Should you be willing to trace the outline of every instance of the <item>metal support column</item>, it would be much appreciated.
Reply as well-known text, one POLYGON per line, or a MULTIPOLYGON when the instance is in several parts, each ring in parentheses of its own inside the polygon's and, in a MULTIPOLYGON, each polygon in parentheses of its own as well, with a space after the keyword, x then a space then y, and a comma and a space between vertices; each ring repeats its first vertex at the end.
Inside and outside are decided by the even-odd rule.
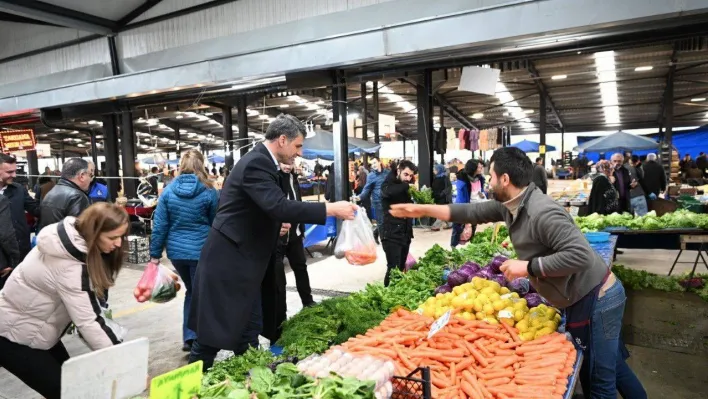
POLYGON ((348 200, 348 168, 349 170, 348 159, 347 103, 346 79, 341 71, 336 71, 333 87, 333 108, 337 111, 332 113, 335 125, 338 121, 338 129, 335 129, 333 133, 335 188, 335 201, 348 200))
POLYGON ((181 140, 180 135, 181 135, 180 131, 180 127, 179 122, 176 127, 176 129, 174 129, 175 133, 176 149, 176 159, 180 161, 181 155, 181 148, 180 150, 181 144, 181 140))
POLYGON ((96 132, 92 130, 90 133, 90 141, 92 158, 93 164, 94 162, 95 171, 99 171, 98 158, 98 150, 97 145, 96 132))
MULTIPOLYGON (((62 168, 65 161, 65 153, 64 149, 65 145, 63 141, 60 144, 60 157, 62 165, 62 168)), ((61 168, 57 168, 60 170, 61 170, 61 168)))
POLYGON ((419 186, 424 186, 431 187, 432 178, 433 152, 432 134, 433 126, 433 122, 432 117, 433 113, 432 98, 432 74, 431 70, 425 70, 422 77, 417 86, 417 122, 418 152, 419 186))
POLYGON ((137 177, 135 166, 136 157, 135 146, 135 134, 133 124, 132 112, 126 112, 122 114, 121 135, 122 174, 124 178, 123 181, 124 195, 128 198, 137 198, 137 180, 133 178, 137 177))
MULTIPOLYGON (((445 117, 444 108, 441 104, 439 107, 439 123, 442 129, 444 130, 445 124, 445 117)), ((442 165, 445 165, 444 153, 440 153, 440 161, 442 165)), ((443 134, 447 135, 446 131, 445 130, 443 134)), ((442 140, 446 140, 446 137, 442 139, 442 140)))
POLYGON ((561 166, 565 166, 564 161, 563 163, 564 157, 564 153, 565 153, 564 149, 565 137, 565 129, 563 126, 561 129, 561 166))
POLYGON ((233 149, 233 133, 232 108, 228 106, 222 107, 222 122, 224 131, 223 134, 223 138, 225 145, 225 170, 231 170, 234 164, 233 149))
MULTIPOLYGON (((364 141, 368 141, 368 112, 367 89, 366 82, 361 82, 361 91, 362 113, 361 119, 362 121, 362 138, 364 141)), ((363 152, 362 157, 363 164, 366 165, 368 164, 368 154, 365 152, 363 152)))
POLYGON ((248 137, 248 126, 247 103, 247 99, 244 95, 238 99, 237 107, 238 133, 239 142, 238 140, 238 145, 240 148, 240 157, 246 155, 249 149, 248 146, 249 142, 248 137))
POLYGON ((662 146, 662 158, 661 160, 667 176, 670 181, 671 175, 671 167, 673 150, 672 143, 673 122, 674 110, 674 79, 673 79, 676 66, 674 64, 670 67, 673 69, 669 72, 669 76, 664 97, 664 125, 665 129, 664 134, 664 140, 662 146))
MULTIPOLYGON (((373 90, 372 94, 373 104, 373 108, 372 112, 375 118, 373 129, 374 131, 374 141, 376 144, 380 144, 379 121, 379 100, 378 81, 373 81, 373 90)), ((378 157, 378 150, 377 155, 378 157)))
POLYGON ((540 94, 539 99, 539 120, 540 146, 543 146, 543 151, 539 150, 540 157, 543 159, 543 164, 545 168, 546 157, 546 153, 545 148, 546 144, 547 124, 547 105, 546 96, 540 94))
POLYGON ((112 177, 107 180, 110 197, 113 201, 117 198, 119 189, 120 181, 114 178, 118 176, 119 164, 118 153, 119 155, 118 142, 117 117, 113 114, 109 114, 102 117, 104 142, 104 152, 106 160, 106 164, 104 172, 105 176, 112 177))
POLYGON ((111 68, 113 76, 120 75, 120 70, 118 56, 117 48, 115 38, 115 36, 108 36, 107 39, 108 45, 111 64, 111 68))
POLYGON ((26 151, 26 156, 28 168, 26 173, 31 176, 28 178, 29 182, 29 187, 33 188, 37 182, 37 177, 32 177, 38 175, 39 175, 38 158, 36 150, 26 151))

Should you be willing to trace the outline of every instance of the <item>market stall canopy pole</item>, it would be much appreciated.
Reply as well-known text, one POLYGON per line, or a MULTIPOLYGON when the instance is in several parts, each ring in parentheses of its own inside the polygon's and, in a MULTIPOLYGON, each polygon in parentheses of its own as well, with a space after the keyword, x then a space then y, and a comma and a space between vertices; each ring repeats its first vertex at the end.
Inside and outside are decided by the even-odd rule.
MULTIPOLYGON (((518 148, 527 153, 538 153, 540 144, 539 143, 527 140, 524 140, 509 146, 518 148)), ((546 152, 555 151, 557 147, 550 145, 546 145, 546 152)))
POLYGON ((580 152, 619 152, 623 151, 644 150, 657 149, 658 143, 649 138, 620 131, 618 132, 592 140, 576 147, 572 150, 580 152))

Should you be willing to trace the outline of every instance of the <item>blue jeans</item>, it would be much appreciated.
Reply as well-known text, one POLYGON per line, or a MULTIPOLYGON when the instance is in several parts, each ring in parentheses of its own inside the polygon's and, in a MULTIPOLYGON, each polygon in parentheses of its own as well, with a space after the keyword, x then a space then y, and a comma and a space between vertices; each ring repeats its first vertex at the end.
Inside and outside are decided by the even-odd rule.
POLYGON ((599 399, 616 399, 618 391, 626 399, 646 399, 647 395, 641 383, 625 361, 629 355, 621 339, 621 333, 622 321, 626 299, 625 292, 621 283, 618 279, 615 284, 608 289, 603 297, 598 298, 595 307, 591 320, 592 336, 592 343, 586 350, 591 352, 584 358, 582 368, 590 372, 590 381, 585 380, 582 384, 583 392, 586 398, 599 399))
POLYGON ((192 293, 192 286, 198 262, 197 260, 172 260, 172 263, 185 285, 186 294, 185 295, 183 310, 183 324, 182 328, 183 332, 183 342, 194 341, 197 336, 196 332, 188 328, 187 325, 191 303, 192 293))
POLYGON ((648 212, 648 205, 645 197, 643 196, 638 196, 640 197, 631 198, 630 200, 632 211, 636 213, 640 216, 645 216, 648 212))
POLYGON ((378 202, 372 201, 372 209, 374 218, 377 222, 377 230, 379 234, 381 229, 383 225, 384 215, 383 207, 381 202, 378 202))
MULTIPOLYGON (((258 348, 259 344, 258 338, 263 328, 261 300, 261 294, 258 292, 252 308, 249 321, 241 335, 241 339, 238 346, 234 351, 235 356, 243 355, 250 347, 258 348)), ((216 356, 220 349, 208 345, 200 344, 197 338, 193 343, 188 362, 191 364, 200 360, 203 360, 203 371, 207 371, 213 364, 216 356)))

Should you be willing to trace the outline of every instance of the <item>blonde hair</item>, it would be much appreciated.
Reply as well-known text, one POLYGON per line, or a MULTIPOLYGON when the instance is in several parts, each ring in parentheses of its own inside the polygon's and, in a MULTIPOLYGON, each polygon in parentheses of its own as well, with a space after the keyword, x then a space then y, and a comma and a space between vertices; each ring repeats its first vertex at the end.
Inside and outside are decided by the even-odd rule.
POLYGON ((75 227, 86 242, 87 248, 86 265, 93 289, 98 297, 103 298, 107 289, 114 285, 116 278, 122 266, 126 240, 122 239, 124 245, 108 254, 103 254, 98 245, 100 234, 112 231, 129 224, 129 217, 125 209, 115 204, 104 202, 100 202, 90 206, 76 220, 75 227))
POLYGON ((191 149, 181 155, 179 167, 179 174, 193 174, 206 186, 213 189, 213 184, 208 177, 205 168, 205 160, 203 155, 199 150, 191 149))

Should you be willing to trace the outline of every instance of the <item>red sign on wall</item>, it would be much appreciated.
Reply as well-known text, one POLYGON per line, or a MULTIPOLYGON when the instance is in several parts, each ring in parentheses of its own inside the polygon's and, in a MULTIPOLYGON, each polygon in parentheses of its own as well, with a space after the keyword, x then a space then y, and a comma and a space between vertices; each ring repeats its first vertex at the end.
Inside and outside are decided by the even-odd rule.
POLYGON ((18 130, 4 131, 0 132, 0 147, 2 148, 2 152, 7 153, 34 150, 36 145, 35 136, 32 129, 26 129, 22 130, 18 130))

